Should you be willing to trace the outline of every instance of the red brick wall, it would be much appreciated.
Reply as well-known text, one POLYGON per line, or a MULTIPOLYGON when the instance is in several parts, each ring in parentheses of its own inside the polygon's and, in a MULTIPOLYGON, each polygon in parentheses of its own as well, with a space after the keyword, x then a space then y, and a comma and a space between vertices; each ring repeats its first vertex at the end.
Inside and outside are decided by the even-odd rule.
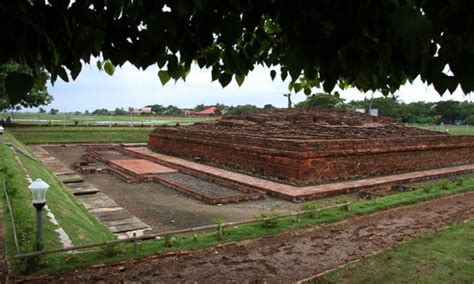
POLYGON ((270 138, 230 133, 216 133, 212 135, 203 131, 193 131, 182 128, 163 128, 150 134, 149 146, 158 152, 191 159, 198 156, 206 163, 221 165, 247 172, 267 176, 274 177, 296 183, 316 183, 370 176, 375 176, 457 165, 474 163, 474 139, 469 137, 443 136, 433 136, 383 139, 318 140, 310 139, 270 138))

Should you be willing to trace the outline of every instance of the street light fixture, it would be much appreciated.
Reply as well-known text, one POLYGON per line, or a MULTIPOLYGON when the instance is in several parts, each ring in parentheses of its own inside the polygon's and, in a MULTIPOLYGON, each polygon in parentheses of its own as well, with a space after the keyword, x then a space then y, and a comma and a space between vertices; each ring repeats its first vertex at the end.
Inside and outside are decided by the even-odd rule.
POLYGON ((28 187, 32 194, 32 203, 36 210, 36 248, 38 251, 43 249, 43 233, 42 214, 42 210, 46 203, 46 194, 48 190, 49 186, 46 182, 38 178, 33 182, 28 187))

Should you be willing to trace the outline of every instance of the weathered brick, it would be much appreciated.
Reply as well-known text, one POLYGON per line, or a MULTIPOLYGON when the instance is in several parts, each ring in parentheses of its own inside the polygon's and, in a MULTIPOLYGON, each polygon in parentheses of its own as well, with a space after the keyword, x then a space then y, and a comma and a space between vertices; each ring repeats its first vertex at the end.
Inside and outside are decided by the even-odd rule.
POLYGON ((231 168, 254 174, 276 178, 298 184, 317 183, 399 173, 474 163, 474 137, 456 136, 395 124, 383 118, 377 118, 350 111, 332 110, 280 110, 275 111, 247 115, 243 117, 233 118, 181 127, 161 127, 150 134, 149 147, 161 153, 192 159, 198 157, 202 162, 231 168))

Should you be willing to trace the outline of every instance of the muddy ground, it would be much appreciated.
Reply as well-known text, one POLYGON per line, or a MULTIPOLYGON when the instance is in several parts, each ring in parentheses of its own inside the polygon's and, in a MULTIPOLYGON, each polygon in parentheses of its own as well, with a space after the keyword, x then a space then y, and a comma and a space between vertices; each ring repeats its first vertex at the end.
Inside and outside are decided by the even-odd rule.
POLYGON ((230 282, 287 283, 307 278, 343 264, 393 246, 403 241, 474 217, 474 192, 468 192, 413 205, 393 209, 367 216, 355 217, 339 223, 300 230, 262 239, 243 241, 229 247, 196 251, 192 255, 164 258, 150 258, 133 263, 101 268, 91 268, 52 276, 49 280, 76 283, 91 283, 96 282, 121 283, 130 281, 134 283, 164 283, 187 282, 224 283, 230 282))
MULTIPOLYGON (((240 221, 254 218, 263 212, 272 209, 279 213, 287 213, 297 211, 303 205, 283 200, 269 197, 263 200, 242 202, 237 204, 228 204, 220 206, 210 205, 156 183, 148 183, 128 184, 113 176, 106 174, 81 174, 85 181, 94 185, 102 192, 110 197, 120 206, 126 209, 152 227, 154 231, 165 231, 214 224, 218 218, 228 221, 240 221)), ((78 161, 85 152, 85 146, 45 146, 44 149, 54 154, 58 159, 72 169, 72 165, 78 161)), ((322 207, 337 203, 341 197, 331 197, 318 200, 312 202, 322 207)), ((179 179, 179 174, 174 177, 179 179)), ((189 180, 183 180, 184 184, 189 180)))

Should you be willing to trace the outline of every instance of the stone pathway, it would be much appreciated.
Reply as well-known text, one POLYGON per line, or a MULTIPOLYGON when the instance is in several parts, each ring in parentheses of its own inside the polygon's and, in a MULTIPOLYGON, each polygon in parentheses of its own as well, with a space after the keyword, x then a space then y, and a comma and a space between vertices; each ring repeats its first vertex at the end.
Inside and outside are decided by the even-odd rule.
MULTIPOLYGON (((47 204, 44 208, 45 213, 46 212, 48 220, 54 225, 58 227, 53 230, 58 234, 61 243, 64 248, 70 247, 73 245, 71 240, 69 236, 65 231, 60 225, 57 220, 53 212, 49 209, 48 205, 47 204)), ((24 165, 17 155, 14 156, 14 157, 22 169, 28 182, 31 184, 33 181, 31 177, 27 171, 24 165)), ((12 147, 12 151, 14 152, 15 151, 14 147, 12 147)))
POLYGON ((260 190, 281 198, 293 201, 299 201, 311 199, 369 188, 393 185, 402 183, 406 183, 452 175, 456 175, 474 172, 474 164, 412 172, 379 177, 368 178, 364 179, 311 186, 299 187, 263 179, 215 167, 205 165, 174 157, 154 152, 145 147, 130 147, 124 149, 132 155, 158 163, 169 167, 178 169, 183 172, 191 172, 212 178, 221 179, 247 186, 260 190))
POLYGON ((131 237, 135 235, 138 236, 143 235, 146 231, 150 231, 151 227, 146 224, 124 208, 120 207, 117 203, 94 186, 88 183, 78 174, 56 159, 54 155, 50 153, 40 146, 29 146, 33 153, 56 177, 64 183, 67 189, 75 195, 92 214, 96 216, 99 221, 103 224, 120 239, 131 237))

